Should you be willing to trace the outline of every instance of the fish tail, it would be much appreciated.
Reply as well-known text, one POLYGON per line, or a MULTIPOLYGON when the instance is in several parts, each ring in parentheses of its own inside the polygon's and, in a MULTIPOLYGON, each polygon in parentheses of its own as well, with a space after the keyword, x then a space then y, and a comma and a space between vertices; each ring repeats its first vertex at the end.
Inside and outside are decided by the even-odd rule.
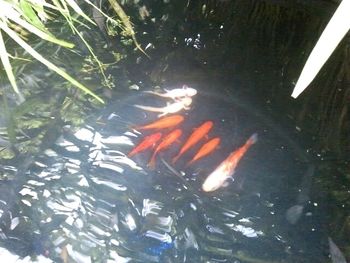
POLYGON ((152 156, 148 164, 148 167, 153 170, 154 168, 155 170, 156 161, 156 157, 155 159, 156 155, 156 151, 152 156))
POLYGON ((153 91, 143 91, 143 93, 151 94, 152 95, 161 96, 162 98, 163 94, 153 91))
POLYGON ((253 144, 255 144, 258 140, 258 135, 259 134, 255 133, 248 139, 248 143, 252 145, 253 144))
POLYGON ((172 164, 173 164, 179 159, 181 155, 179 154, 172 159, 172 164))
POLYGON ((139 105, 135 104, 134 107, 144 110, 148 111, 157 112, 163 112, 163 110, 155 107, 147 106, 139 105))
POLYGON ((188 162, 187 163, 185 167, 187 168, 188 167, 192 165, 192 164, 197 160, 193 159, 188 162))
POLYGON ((137 130, 141 130, 144 128, 142 126, 130 125, 126 127, 129 129, 127 130, 134 130, 139 131, 137 130))
POLYGON ((153 95, 157 95, 157 93, 153 91, 143 91, 143 93, 152 94, 153 95))
POLYGON ((126 155, 130 158, 132 157, 137 153, 133 151, 132 151, 126 155))

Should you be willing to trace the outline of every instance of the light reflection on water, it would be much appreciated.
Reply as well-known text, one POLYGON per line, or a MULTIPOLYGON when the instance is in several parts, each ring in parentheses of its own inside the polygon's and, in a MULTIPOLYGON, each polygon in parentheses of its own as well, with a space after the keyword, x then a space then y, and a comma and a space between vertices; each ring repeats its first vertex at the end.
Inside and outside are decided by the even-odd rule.
MULTIPOLYGON (((61 262, 65 253, 76 262, 288 262, 307 256, 309 252, 297 245, 298 239, 293 240, 288 236, 289 226, 283 215, 290 204, 285 202, 291 193, 286 181, 287 176, 302 175, 304 165, 297 162, 297 155, 287 148, 278 147, 284 143, 268 126, 234 104, 199 95, 191 111, 185 115, 187 120, 181 127, 186 135, 201 122, 209 119, 215 122, 213 134, 222 138, 224 142, 221 148, 209 158, 204 159, 189 168, 183 168, 189 156, 184 156, 175 167, 176 174, 158 159, 156 171, 149 171, 146 166, 151 152, 142 153, 131 159, 125 156, 143 135, 129 130, 130 124, 146 123, 155 118, 155 114, 144 114, 130 106, 136 101, 153 99, 134 96, 113 110, 108 109, 99 119, 100 124, 92 123, 74 132, 67 130, 52 149, 45 152, 26 175, 27 181, 19 188, 21 196, 11 206, 17 208, 11 212, 3 210, 1 214, 7 213, 8 222, 0 217, 9 230, 1 233, 1 239, 8 249, 17 253, 16 242, 8 243, 10 237, 20 240, 32 231, 35 235, 22 244, 28 254, 34 253, 45 254, 54 262, 61 262), (204 179, 227 154, 240 145, 254 132, 259 132, 260 140, 240 163, 234 183, 207 195, 199 190, 204 179)), ((159 156, 168 162, 180 146, 179 143, 159 156)), ((11 202, 2 197, 4 203, 11 202)), ((311 228, 312 222, 305 229, 311 228)))

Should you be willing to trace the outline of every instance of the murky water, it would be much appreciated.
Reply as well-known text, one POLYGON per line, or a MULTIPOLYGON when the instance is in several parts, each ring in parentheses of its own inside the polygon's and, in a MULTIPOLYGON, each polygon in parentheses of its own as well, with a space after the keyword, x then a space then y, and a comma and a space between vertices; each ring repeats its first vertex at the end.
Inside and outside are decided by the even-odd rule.
MULTIPOLYGON (((326 240, 322 223, 322 214, 317 204, 303 203, 304 210, 294 225, 286 219, 286 210, 298 203, 297 196, 299 185, 308 166, 292 144, 285 138, 289 135, 280 136, 280 129, 255 114, 253 108, 240 99, 236 101, 228 95, 213 93, 202 88, 194 98, 194 102, 190 110, 184 112, 185 120, 179 127, 183 132, 183 137, 166 151, 159 153, 155 170, 148 169, 147 164, 153 151, 146 151, 130 159, 126 155, 141 138, 151 132, 139 133, 129 127, 150 122, 158 118, 155 113, 147 113, 134 107, 133 104, 163 105, 165 100, 131 90, 84 127, 75 131, 65 126, 66 131, 51 150, 45 151, 25 175, 22 185, 11 186, 21 194, 2 192, 2 203, 10 207, 9 211, 3 211, 2 220, 8 230, 2 234, 2 245, 19 255, 44 254, 55 263, 68 256, 76 262, 312 262, 324 262, 326 256, 323 252, 326 240), (188 152, 173 166, 166 165, 177 152, 193 129, 206 120, 214 121, 214 126, 208 137, 219 136, 222 140, 221 148, 189 167, 185 166, 200 145, 188 152), (258 133, 259 139, 244 156, 237 169, 233 181, 229 185, 211 193, 201 191, 201 185, 208 174, 231 152, 243 144, 252 133, 258 133)), ((3 188, 10 192, 10 187, 3 183, 3 188)), ((17 168, 7 167, 8 172, 17 168)))

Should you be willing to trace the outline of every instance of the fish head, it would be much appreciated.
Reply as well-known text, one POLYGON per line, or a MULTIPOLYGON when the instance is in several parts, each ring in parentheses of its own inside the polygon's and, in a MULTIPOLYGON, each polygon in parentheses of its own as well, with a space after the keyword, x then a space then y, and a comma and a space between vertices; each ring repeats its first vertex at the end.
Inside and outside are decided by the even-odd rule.
POLYGON ((223 186, 227 178, 227 176, 220 171, 215 171, 211 174, 208 177, 204 182, 202 186, 202 190, 205 192, 210 192, 214 191, 223 186))
POLYGON ((153 138, 151 138, 155 141, 157 141, 162 137, 162 133, 160 132, 156 132, 158 133, 153 134, 153 138))
POLYGON ((212 121, 206 121, 203 125, 202 127, 206 130, 210 130, 213 126, 214 125, 212 121))
POLYGON ((191 97, 197 94, 197 90, 193 88, 186 86, 184 88, 186 93, 186 97, 187 96, 191 97))
POLYGON ((186 97, 182 99, 182 104, 185 106, 190 106, 192 102, 192 99, 190 97, 186 97))

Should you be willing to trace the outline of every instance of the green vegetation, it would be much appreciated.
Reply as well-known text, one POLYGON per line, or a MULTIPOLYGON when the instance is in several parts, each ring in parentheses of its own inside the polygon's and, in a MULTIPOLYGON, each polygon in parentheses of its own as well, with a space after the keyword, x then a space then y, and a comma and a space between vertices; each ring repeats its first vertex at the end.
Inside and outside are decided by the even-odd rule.
MULTIPOLYGON (((0 0, 0 57, 9 80, 14 90, 23 102, 23 96, 18 88, 10 61, 10 57, 7 51, 5 42, 3 37, 1 31, 5 32, 14 42, 20 46, 34 58, 67 80, 73 85, 102 102, 102 99, 89 89, 80 83, 60 68, 55 65, 36 51, 34 48, 23 39, 23 34, 31 33, 42 39, 56 44, 66 48, 73 48, 74 44, 68 42, 57 38, 45 27, 44 22, 53 18, 57 13, 64 17, 71 29, 73 33, 79 33, 74 25, 74 16, 70 13, 70 7, 76 15, 83 17, 88 23, 95 24, 89 17, 88 18, 75 2, 70 0, 64 1, 53 1, 52 4, 48 2, 41 2, 24 0, 18 1, 8 1, 0 0), (16 28, 20 28, 20 32, 15 31, 16 28)), ((84 37, 80 36, 83 41, 84 37)), ((96 57, 96 61, 100 63, 96 57)), ((93 54, 92 50, 90 49, 91 53, 93 54)), ((89 45, 85 42, 87 46, 89 45)))
MULTIPOLYGON (((113 7, 115 15, 111 18, 89 0, 85 0, 78 5, 75 1, 69 0, 39 1, 31 0, 0 0, 0 57, 4 71, 0 68, 1 77, 0 102, 0 108, 2 113, 0 117, 0 153, 1 159, 12 159, 16 153, 31 153, 44 150, 48 133, 52 131, 50 127, 56 127, 56 131, 61 131, 63 124, 80 125, 84 120, 98 104, 104 103, 101 90, 88 88, 86 84, 82 84, 79 74, 84 76, 84 83, 89 82, 93 73, 98 76, 98 80, 102 78, 100 86, 106 89, 111 89, 114 84, 110 77, 105 74, 107 67, 116 63, 125 56, 113 53, 114 59, 108 65, 101 62, 91 45, 89 40, 83 33, 96 28, 96 23, 87 15, 91 12, 102 16, 114 31, 132 40, 138 49, 146 55, 136 40, 135 33, 129 18, 118 3, 112 0, 108 3, 113 7), (81 56, 75 50, 77 44, 82 44, 78 47, 83 49, 88 53, 81 56), (42 79, 36 77, 37 74, 46 76, 42 79), (77 63, 67 66, 67 61, 77 63), (76 58, 67 60, 63 57, 72 57, 76 58), (50 77, 50 83, 43 82, 50 77), (75 90, 70 87, 79 88, 75 90)), ((96 86, 96 82, 89 85, 96 86)))

